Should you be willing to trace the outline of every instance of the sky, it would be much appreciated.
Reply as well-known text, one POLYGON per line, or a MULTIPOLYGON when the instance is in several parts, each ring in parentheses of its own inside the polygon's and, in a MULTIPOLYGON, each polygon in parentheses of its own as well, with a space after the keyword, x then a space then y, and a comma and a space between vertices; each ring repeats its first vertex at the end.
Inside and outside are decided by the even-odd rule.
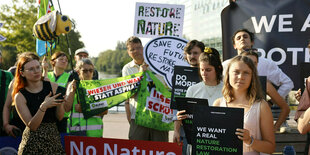
MULTIPOLYGON (((59 0, 60 5, 61 9, 63 15, 68 15, 70 18, 75 20, 75 28, 80 32, 81 38, 85 45, 85 47, 89 52, 91 57, 97 57, 99 53, 109 49, 114 50, 117 44, 117 41, 126 41, 129 37, 133 35, 134 20, 135 10, 135 6, 136 2, 143 2, 150 3, 155 1, 147 0, 111 0, 107 1, 103 0, 59 0)), ((11 0, 0 0, 0 5, 5 4, 11 3, 11 0)), ((54 5, 56 10, 60 10, 59 9, 57 0, 53 0, 54 5)), ((151 39, 146 38, 141 38, 144 45, 151 39)), ((6 22, 4 21, 0 20, 0 22, 6 22)))

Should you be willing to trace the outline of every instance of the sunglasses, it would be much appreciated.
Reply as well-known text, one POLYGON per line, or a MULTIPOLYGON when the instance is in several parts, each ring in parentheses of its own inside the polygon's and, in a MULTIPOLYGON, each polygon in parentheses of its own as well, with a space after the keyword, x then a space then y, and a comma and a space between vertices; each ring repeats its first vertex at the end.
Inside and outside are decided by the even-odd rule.
POLYGON ((94 69, 83 69, 82 72, 85 73, 89 73, 87 72, 93 73, 94 71, 94 69))

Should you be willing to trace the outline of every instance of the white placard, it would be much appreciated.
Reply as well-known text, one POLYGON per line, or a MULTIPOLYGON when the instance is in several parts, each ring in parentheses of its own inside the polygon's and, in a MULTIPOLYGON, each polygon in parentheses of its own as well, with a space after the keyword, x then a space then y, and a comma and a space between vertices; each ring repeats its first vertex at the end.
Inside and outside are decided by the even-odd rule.
POLYGON ((184 48, 187 44, 187 40, 180 38, 168 36, 162 36, 164 37, 159 37, 152 40, 148 42, 144 48, 144 49, 143 53, 145 62, 150 66, 151 70, 155 72, 155 73, 163 76, 164 77, 167 84, 171 89, 172 87, 172 77, 174 73, 174 65, 183 66, 189 66, 189 65, 184 58, 184 48))
POLYGON ((151 38, 155 38, 161 36, 171 36, 182 37, 185 5, 181 5, 164 4, 146 3, 136 3, 135 15, 134 28, 134 36, 140 37, 151 38))

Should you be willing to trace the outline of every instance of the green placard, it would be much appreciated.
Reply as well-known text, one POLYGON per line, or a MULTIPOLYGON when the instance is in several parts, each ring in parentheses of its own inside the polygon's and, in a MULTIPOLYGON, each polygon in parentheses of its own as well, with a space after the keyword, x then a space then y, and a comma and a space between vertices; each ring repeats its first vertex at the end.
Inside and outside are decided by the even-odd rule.
POLYGON ((170 100, 171 94, 161 81, 156 78, 150 71, 146 71, 143 75, 143 79, 141 81, 141 86, 138 92, 137 97, 138 101, 136 111, 135 120, 136 124, 146 127, 162 131, 166 131, 173 130, 174 125, 172 120, 173 116, 173 111, 170 107, 170 100))
POLYGON ((82 107, 82 111, 86 119, 101 113, 106 110, 111 108, 123 102, 128 99, 137 92, 139 87, 143 72, 133 74, 125 77, 121 77, 117 78, 100 80, 81 80, 78 85, 78 97, 82 107))

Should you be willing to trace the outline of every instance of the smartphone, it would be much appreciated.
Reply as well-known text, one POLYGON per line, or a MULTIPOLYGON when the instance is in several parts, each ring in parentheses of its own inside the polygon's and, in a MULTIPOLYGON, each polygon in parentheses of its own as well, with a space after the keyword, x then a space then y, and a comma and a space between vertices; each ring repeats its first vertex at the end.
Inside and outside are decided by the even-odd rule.
POLYGON ((66 88, 59 86, 58 87, 56 91, 56 94, 54 95, 61 93, 61 95, 60 95, 55 99, 64 99, 64 97, 66 93, 66 88))

